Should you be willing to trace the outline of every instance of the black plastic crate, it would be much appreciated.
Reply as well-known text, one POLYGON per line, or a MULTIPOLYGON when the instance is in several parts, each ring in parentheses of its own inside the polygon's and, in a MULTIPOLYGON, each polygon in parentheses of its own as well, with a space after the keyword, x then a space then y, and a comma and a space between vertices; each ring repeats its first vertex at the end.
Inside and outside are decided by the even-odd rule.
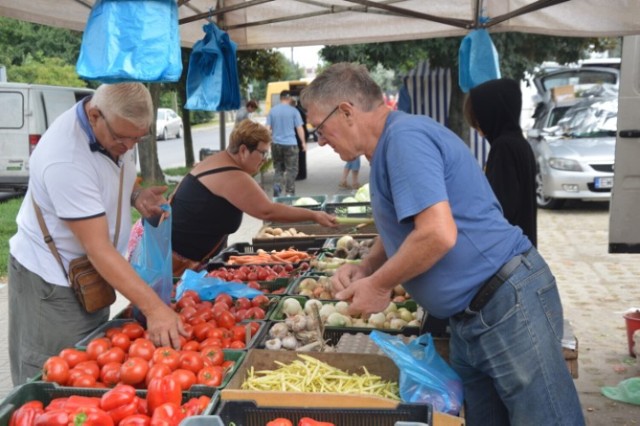
POLYGON ((325 203, 324 207, 324 211, 328 213, 336 216, 354 218, 358 218, 369 219, 373 218, 373 213, 371 205, 369 202, 331 202, 329 203, 325 203))
POLYGON ((400 404, 395 408, 391 409, 355 408, 322 408, 300 407, 267 407, 257 406, 254 401, 233 400, 229 401, 222 401, 216 413, 225 424, 233 423, 244 426, 262 426, 279 417, 289 418, 295 426, 302 417, 309 417, 319 421, 331 422, 338 426, 391 426, 400 421, 419 422, 425 425, 432 425, 432 406, 427 404, 400 404))
MULTIPOLYGON (((92 397, 100 397, 110 389, 104 388, 82 388, 62 387, 54 383, 37 381, 24 384, 14 388, 11 392, 0 404, 0 425, 5 426, 9 424, 10 417, 15 410, 29 401, 41 401, 44 406, 48 405, 53 399, 57 398, 68 397, 74 395, 92 397)), ((211 397, 211 401, 208 407, 205 409, 204 414, 212 414, 217 406, 220 398, 219 391, 211 387, 197 386, 186 392, 183 392, 183 403, 194 397, 198 397, 204 395, 211 397)), ((146 391, 139 390, 135 393, 140 397, 146 397, 146 391)))

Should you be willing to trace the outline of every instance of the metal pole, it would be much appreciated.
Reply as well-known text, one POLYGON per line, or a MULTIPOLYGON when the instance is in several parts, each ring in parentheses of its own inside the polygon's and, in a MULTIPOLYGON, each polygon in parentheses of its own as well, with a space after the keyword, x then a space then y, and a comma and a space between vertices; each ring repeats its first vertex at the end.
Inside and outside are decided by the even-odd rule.
POLYGON ((226 112, 224 111, 220 111, 219 114, 220 130, 220 149, 221 151, 226 150, 226 124, 225 120, 226 112))

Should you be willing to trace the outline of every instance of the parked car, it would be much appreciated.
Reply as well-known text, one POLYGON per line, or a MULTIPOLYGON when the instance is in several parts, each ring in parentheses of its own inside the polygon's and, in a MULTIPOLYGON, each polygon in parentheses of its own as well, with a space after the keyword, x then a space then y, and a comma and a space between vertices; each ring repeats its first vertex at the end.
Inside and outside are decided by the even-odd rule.
POLYGON ((171 137, 180 138, 182 137, 183 127, 183 123, 181 118, 174 110, 166 108, 159 108, 158 110, 156 126, 156 135, 158 139, 166 140, 171 137))
POLYGON ((586 201, 606 201, 610 199, 613 185, 618 97, 616 91, 599 96, 587 97, 575 100, 570 107, 566 104, 553 106, 540 120, 546 120, 547 127, 530 129, 528 133, 528 139, 535 153, 538 169, 536 178, 538 207, 552 209, 561 208, 566 199, 578 199, 586 201))

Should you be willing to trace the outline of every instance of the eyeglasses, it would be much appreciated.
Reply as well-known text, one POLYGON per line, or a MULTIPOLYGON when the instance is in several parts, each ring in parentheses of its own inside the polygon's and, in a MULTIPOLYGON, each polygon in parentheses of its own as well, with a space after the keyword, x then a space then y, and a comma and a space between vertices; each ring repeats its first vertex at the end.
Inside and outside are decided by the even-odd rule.
POLYGON ((339 106, 338 104, 320 123, 313 131, 318 137, 323 137, 323 135, 321 129, 325 124, 328 119, 338 110, 339 106))
POLYGON ((119 135, 115 133, 113 129, 104 115, 101 110, 98 110, 100 116, 104 121, 111 136, 114 141, 124 144, 126 142, 130 142, 134 144, 138 143, 147 138, 150 135, 146 135, 139 137, 124 137, 119 135))
POLYGON ((266 160, 269 154, 269 150, 263 150, 256 148, 254 148, 251 152, 257 151, 257 152, 261 154, 262 158, 262 160, 266 160))

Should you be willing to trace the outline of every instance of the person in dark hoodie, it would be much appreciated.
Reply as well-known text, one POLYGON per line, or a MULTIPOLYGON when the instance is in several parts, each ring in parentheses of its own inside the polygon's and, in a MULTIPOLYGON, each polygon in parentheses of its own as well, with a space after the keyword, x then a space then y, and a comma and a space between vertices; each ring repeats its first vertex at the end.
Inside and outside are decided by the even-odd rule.
POLYGON ((537 244, 537 211, 535 181, 536 165, 534 154, 524 135, 519 123, 522 104, 522 95, 518 81, 506 78, 502 78, 485 82, 471 89, 464 103, 464 114, 466 121, 489 141, 490 149, 485 170, 486 176, 502 208, 505 217, 511 225, 519 226, 535 247, 537 244))

